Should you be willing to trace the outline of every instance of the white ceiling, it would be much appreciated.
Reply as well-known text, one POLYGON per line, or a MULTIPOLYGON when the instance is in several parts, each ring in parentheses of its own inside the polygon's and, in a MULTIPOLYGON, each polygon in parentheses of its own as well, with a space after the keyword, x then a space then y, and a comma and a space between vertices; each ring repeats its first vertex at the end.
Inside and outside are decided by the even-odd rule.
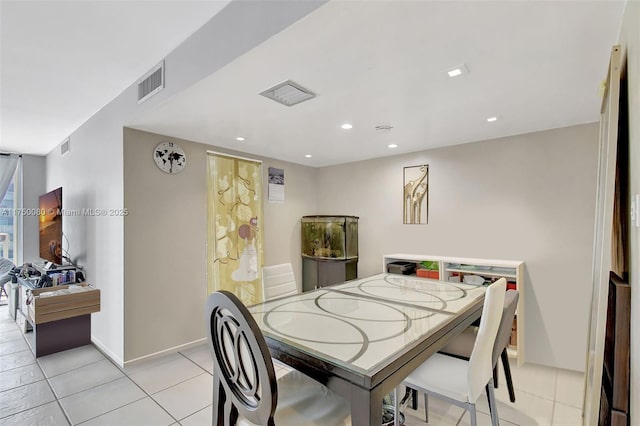
POLYGON ((229 1, 2 1, 0 5, 0 55, 1 65, 0 88, 0 150, 36 154, 46 154, 94 114, 140 77, 225 6, 229 1))
MULTIPOLYGON (((131 123, 132 127, 313 166, 328 165, 589 122, 597 121, 600 102, 599 86, 606 73, 610 47, 616 43, 624 7, 623 1, 501 1, 497 2, 369 1, 344 2, 334 0, 255 48, 226 67, 131 123), (318 98, 289 108, 257 95, 261 91, 289 78, 318 93, 318 98), (471 73, 451 80, 444 71, 465 62, 471 73), (373 126, 390 124, 395 127, 389 134, 377 134, 373 126), (339 127, 346 120, 355 126, 348 132, 339 127), (486 123, 487 116, 500 115, 498 122, 486 123), (393 150, 387 148, 390 142, 400 146, 393 150), (239 135, 247 138, 243 143, 234 139, 239 135)), ((167 1, 1 2, 1 71, 0 150, 46 154, 226 5, 228 1, 167 1)))
POLYGON ((133 123, 132 127, 312 166, 322 166, 597 121, 600 103, 599 85, 606 74, 611 46, 616 44, 625 2, 564 2, 516 1, 474 2, 334 1, 322 7, 133 123), (318 94, 318 98, 287 108, 258 95, 263 90, 289 78, 318 94), (464 62, 470 71, 465 77, 449 78, 445 71, 464 62), (389 134, 377 134, 373 127, 387 124, 395 127, 389 134), (344 121, 354 124, 348 132, 339 127, 344 121), (485 120, 496 114, 501 118, 493 124, 485 120), (400 145, 395 149, 386 148, 390 142, 400 145), (235 140, 238 135, 247 138, 243 143, 235 140))

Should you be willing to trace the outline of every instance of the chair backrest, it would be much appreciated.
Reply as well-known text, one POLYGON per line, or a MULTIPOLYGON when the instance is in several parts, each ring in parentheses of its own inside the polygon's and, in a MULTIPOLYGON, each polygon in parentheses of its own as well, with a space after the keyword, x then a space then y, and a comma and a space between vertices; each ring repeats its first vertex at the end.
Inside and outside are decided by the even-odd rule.
POLYGON ((263 289, 263 299, 266 301, 275 298, 295 294, 298 292, 297 286, 292 266, 289 262, 284 264, 262 267, 263 289))
MULTIPOLYGON (((219 291, 211 294, 207 299, 206 308, 207 337, 214 362, 213 374, 214 378, 213 400, 214 419, 224 416, 234 417, 233 408, 252 423, 261 425, 272 424, 277 402, 277 385, 274 367, 267 344, 258 326, 249 311, 236 296, 226 291, 219 291), (221 397, 220 384, 225 391, 221 397), (224 397, 224 407, 220 406, 224 397)), ((225 418, 220 424, 230 424, 230 420, 225 418)))
POLYGON ((474 346, 469 360, 468 379, 468 394, 469 402, 474 403, 482 392, 492 376, 493 363, 492 362, 492 353, 499 325, 501 321, 506 291, 506 279, 502 278, 489 286, 486 291, 480 324, 474 346))
POLYGON ((508 290, 505 295, 502 316, 493 348, 492 363, 495 366, 502 352, 509 342, 512 330, 512 327, 519 297, 519 292, 516 290, 508 290))
POLYGON ((0 258, 0 285, 3 285, 11 280, 11 278, 9 274, 15 266, 10 260, 4 258, 0 258))

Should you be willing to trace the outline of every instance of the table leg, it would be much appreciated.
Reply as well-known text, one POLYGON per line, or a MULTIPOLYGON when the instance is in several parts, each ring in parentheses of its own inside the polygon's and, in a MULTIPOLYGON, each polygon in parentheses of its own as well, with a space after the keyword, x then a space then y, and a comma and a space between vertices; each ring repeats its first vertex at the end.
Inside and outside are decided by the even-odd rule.
POLYGON ((378 392, 372 391, 371 392, 360 388, 355 388, 352 393, 351 404, 351 418, 353 426, 363 426, 382 425, 382 395, 378 395, 378 392))

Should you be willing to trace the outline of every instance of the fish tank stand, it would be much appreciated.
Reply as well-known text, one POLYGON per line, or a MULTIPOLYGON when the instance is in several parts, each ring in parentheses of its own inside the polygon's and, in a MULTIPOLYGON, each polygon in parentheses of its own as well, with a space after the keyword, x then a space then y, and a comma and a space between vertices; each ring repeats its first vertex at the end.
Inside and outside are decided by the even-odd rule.
POLYGON ((303 291, 308 291, 317 288, 350 280, 357 278, 358 248, 358 217, 351 216, 317 215, 315 216, 304 216, 301 221, 302 255, 302 283, 303 291))

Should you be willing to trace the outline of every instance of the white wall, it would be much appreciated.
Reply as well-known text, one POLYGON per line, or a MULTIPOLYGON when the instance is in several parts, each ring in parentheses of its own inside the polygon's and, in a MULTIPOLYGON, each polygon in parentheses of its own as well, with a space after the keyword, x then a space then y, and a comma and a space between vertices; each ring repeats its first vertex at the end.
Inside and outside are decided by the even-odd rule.
POLYGON ((316 169, 247 154, 239 153, 207 145, 131 129, 124 129, 124 203, 129 211, 124 223, 125 311, 125 362, 190 344, 206 337, 203 316, 206 297, 207 187, 206 166, 208 149, 263 161, 264 227, 264 265, 293 262, 298 282, 301 282, 300 216, 316 212, 316 169), (153 149, 159 142, 169 140, 176 142, 184 149, 188 164, 180 174, 169 175, 157 168, 152 158, 153 149), (267 173, 269 166, 285 169, 286 199, 285 204, 272 204, 267 201, 267 173))
MULTIPOLYGON (((629 195, 640 194, 640 2, 634 1, 628 1, 626 7, 621 30, 620 40, 627 58, 627 72, 629 100, 629 128, 630 150, 629 161, 630 165, 629 190, 629 195)), ((637 338, 640 334, 640 228, 631 226, 628 233, 629 243, 630 273, 629 282, 632 288, 631 301, 631 390, 631 418, 638 418, 640 414, 640 339, 637 338)))
POLYGON ((383 253, 406 253, 521 260, 525 262, 526 324, 525 329, 526 361, 563 368, 584 371, 590 295, 595 196, 598 124, 589 124, 390 157, 323 168, 318 171, 319 214, 346 214, 359 216, 360 277, 381 272, 383 253), (429 225, 402 225, 403 167, 429 164, 429 225))
MULTIPOLYGON (((46 192, 46 159, 44 156, 22 155, 22 193, 23 207, 26 209, 35 209, 39 208, 39 196, 46 192)), ((38 216, 23 216, 22 221, 22 262, 31 262, 39 259, 39 227, 38 216)))
MULTIPOLYGON (((57 147, 47 157, 47 189, 63 186, 63 202, 66 209, 96 208, 119 209, 124 207, 123 166, 123 127, 138 114, 142 114, 202 78, 216 71, 247 51, 320 6, 324 1, 295 2, 291 1, 268 2, 234 1, 165 58, 166 75, 165 89, 141 105, 137 104, 137 89, 134 83, 71 134, 71 153, 61 157, 57 147)), ((75 217, 63 221, 63 231, 69 240, 71 256, 86 268, 88 281, 101 289, 101 312, 92 316, 92 340, 115 361, 122 364, 125 357, 124 340, 124 222, 122 217, 75 217)))
MULTIPOLYGON (((47 155, 47 191, 61 186, 63 190, 63 206, 65 211, 98 208, 114 209, 123 207, 123 189, 122 125, 126 112, 131 110, 121 97, 102 110, 71 135, 70 152, 62 157, 58 148, 47 155)), ((63 221, 63 231, 69 241, 68 252, 75 263, 84 266, 87 281, 101 290, 101 312, 92 315, 92 340, 117 362, 122 359, 123 345, 123 283, 122 279, 123 261, 123 217, 64 216, 63 221)))

